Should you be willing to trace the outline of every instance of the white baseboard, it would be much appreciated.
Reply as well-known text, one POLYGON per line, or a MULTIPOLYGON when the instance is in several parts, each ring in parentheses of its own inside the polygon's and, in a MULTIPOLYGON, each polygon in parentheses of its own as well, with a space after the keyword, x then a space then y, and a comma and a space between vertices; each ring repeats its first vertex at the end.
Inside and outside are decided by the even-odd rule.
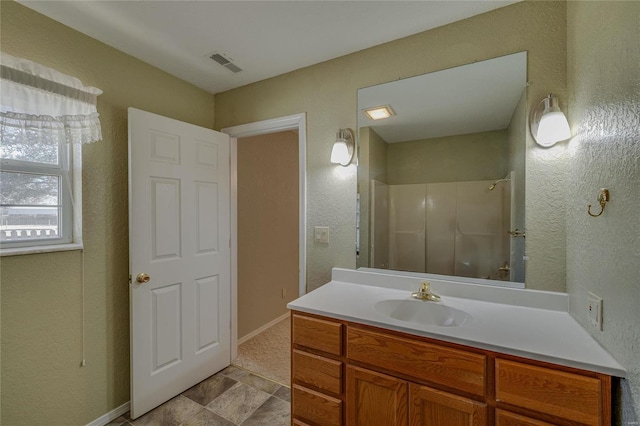
POLYGON ((248 334, 244 336, 237 341, 238 346, 243 343, 259 334, 277 323, 287 318, 291 314, 288 312, 273 320, 259 328, 248 334))
POLYGON ((105 414, 91 422, 85 426, 102 426, 106 425, 113 420, 121 416, 130 410, 130 402, 126 402, 126 403, 105 414))

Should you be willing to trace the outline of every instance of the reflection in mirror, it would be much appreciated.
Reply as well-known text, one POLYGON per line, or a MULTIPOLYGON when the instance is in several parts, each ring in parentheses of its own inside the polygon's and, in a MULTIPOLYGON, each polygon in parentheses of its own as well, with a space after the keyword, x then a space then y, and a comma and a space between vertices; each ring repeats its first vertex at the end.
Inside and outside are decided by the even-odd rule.
POLYGON ((524 238, 526 93, 526 51, 510 55, 358 90, 359 165, 358 170, 358 267, 366 267, 524 283, 524 238), (389 106, 394 114, 385 119, 373 120, 363 112, 379 106, 389 106))

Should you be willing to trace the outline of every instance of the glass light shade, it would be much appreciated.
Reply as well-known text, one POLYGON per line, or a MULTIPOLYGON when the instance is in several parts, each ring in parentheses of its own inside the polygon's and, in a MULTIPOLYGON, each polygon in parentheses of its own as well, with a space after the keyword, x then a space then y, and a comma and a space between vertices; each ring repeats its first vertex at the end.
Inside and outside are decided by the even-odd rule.
POLYGON ((394 114, 393 110, 388 106, 384 106, 378 107, 368 109, 363 111, 373 120, 376 120, 388 118, 394 114))
POLYGON ((554 95, 550 93, 537 104, 532 110, 530 118, 530 132, 537 144, 544 147, 551 147, 556 143, 571 138, 571 133, 568 122, 565 115, 560 109, 558 105, 558 98, 554 95))
POLYGON ((351 155, 350 155, 348 146, 346 141, 342 139, 339 139, 334 143, 331 155, 331 163, 338 164, 345 166, 349 164, 351 160, 351 155))
POLYGON ((568 122, 564 114, 560 111, 551 111, 543 114, 540 120, 535 137, 536 141, 543 146, 550 146, 556 143, 570 138, 571 134, 568 122))

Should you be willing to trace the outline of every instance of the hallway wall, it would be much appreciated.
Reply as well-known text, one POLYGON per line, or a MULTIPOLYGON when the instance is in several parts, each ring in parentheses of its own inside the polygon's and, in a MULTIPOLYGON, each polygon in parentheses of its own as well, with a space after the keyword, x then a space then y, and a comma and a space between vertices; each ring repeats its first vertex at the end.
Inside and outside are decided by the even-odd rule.
POLYGON ((299 287, 299 198, 298 133, 291 131, 281 132, 238 139, 238 339, 243 337, 288 312, 286 304, 298 297, 299 287))

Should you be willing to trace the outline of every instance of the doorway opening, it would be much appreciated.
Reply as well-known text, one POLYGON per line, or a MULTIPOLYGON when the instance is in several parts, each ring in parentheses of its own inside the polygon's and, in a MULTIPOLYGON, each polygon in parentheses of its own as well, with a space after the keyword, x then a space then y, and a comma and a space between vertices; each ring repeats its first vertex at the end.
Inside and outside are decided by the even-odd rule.
MULTIPOLYGON (((242 155, 244 146, 239 148, 240 144, 254 145, 258 151, 268 146, 270 140, 280 139, 275 134, 280 134, 297 141, 297 159, 291 167, 295 168, 297 160, 297 217, 298 238, 297 263, 297 295, 285 295, 285 298, 302 295, 306 293, 306 114, 297 114, 289 116, 226 128, 221 131, 231 136, 231 274, 231 360, 237 359, 239 339, 254 326, 249 322, 239 327, 240 299, 243 298, 242 303, 248 300, 244 295, 244 288, 240 290, 239 276, 246 276, 253 280, 250 285, 260 291, 262 282, 255 282, 265 269, 238 273, 239 254, 245 256, 244 247, 239 250, 239 244, 250 239, 251 235, 243 235, 244 230, 239 232, 239 221, 245 221, 252 216, 257 219, 261 211, 238 211, 244 206, 251 206, 250 201, 248 204, 239 197, 239 186, 238 171, 247 158, 239 159, 239 154, 242 155)), ((282 299, 282 285, 267 290, 282 299)), ((264 247, 278 254, 272 247, 271 242, 267 241, 264 247)), ((248 301, 248 308, 257 302, 248 301)), ((249 158, 246 166, 256 159, 249 158)), ((273 150, 286 149, 286 142, 284 146, 273 150)), ((272 323, 279 322, 277 316, 272 323)), ((267 171, 271 164, 265 164, 267 171)), ((266 235, 267 239, 276 237, 266 235)), ((267 322, 264 326, 272 325, 267 322)), ((267 196, 266 201, 271 204, 267 196)), ((262 301, 266 300, 263 296, 262 301)))

